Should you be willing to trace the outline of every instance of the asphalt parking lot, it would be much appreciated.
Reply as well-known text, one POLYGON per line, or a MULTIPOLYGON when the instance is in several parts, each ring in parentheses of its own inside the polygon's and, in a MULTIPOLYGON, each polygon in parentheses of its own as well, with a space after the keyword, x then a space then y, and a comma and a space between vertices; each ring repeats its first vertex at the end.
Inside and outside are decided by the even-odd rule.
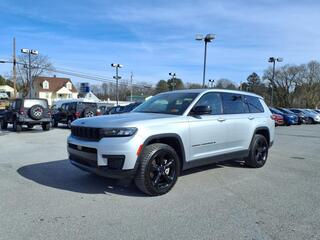
POLYGON ((172 191, 161 197, 149 197, 139 192, 134 185, 125 187, 114 181, 94 176, 79 170, 68 163, 66 150, 66 138, 69 133, 68 129, 57 129, 47 132, 37 129, 17 133, 9 131, 0 131, 0 239, 238 239, 282 239, 320 239, 320 211, 319 207, 320 197, 320 124, 276 128, 276 141, 270 152, 267 164, 261 169, 246 168, 238 161, 203 167, 184 173, 172 191))

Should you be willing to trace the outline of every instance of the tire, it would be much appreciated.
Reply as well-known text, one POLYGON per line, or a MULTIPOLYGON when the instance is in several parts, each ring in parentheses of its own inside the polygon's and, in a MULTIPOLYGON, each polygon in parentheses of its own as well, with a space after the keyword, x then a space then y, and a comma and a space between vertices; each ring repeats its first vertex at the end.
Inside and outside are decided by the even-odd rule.
POLYGON ((307 124, 313 124, 314 122, 314 121, 310 116, 307 120, 307 124))
POLYGON ((170 191, 175 184, 178 178, 180 171, 180 161, 178 156, 174 149, 170 146, 165 144, 159 143, 155 143, 157 144, 152 144, 145 147, 139 158, 140 164, 135 179, 135 183, 138 188, 143 192, 148 195, 155 196, 162 195, 170 191))
POLYGON ((44 109, 41 105, 35 105, 33 106, 29 109, 29 114, 30 118, 34 119, 35 120, 40 120, 42 117, 43 119, 44 109))
POLYGON ((71 125, 73 121, 71 120, 73 119, 69 119, 67 122, 67 126, 70 130, 71 129, 71 125))
POLYGON ((9 124, 5 121, 2 121, 1 128, 2 129, 7 129, 8 125, 9 124))
POLYGON ((23 131, 22 130, 22 125, 18 123, 16 121, 13 123, 13 127, 14 131, 19 132, 23 131))
POLYGON ((54 117, 52 121, 52 126, 56 128, 57 126, 58 128, 58 122, 54 117))
POLYGON ((255 134, 252 140, 252 141, 248 157, 246 158, 245 159, 245 164, 250 167, 255 168, 260 168, 264 166, 266 162, 268 155, 268 143, 266 139, 263 135, 257 134, 255 134))
POLYGON ((83 112, 83 117, 91 117, 95 116, 95 114, 94 110, 89 108, 85 108, 83 112))
POLYGON ((49 122, 47 123, 43 123, 42 126, 43 131, 49 131, 50 129, 50 123, 49 122))

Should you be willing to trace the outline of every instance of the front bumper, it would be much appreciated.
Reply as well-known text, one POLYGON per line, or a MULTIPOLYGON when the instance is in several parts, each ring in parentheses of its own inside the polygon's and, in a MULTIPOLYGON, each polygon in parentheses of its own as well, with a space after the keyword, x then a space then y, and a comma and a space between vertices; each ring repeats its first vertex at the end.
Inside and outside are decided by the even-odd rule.
POLYGON ((80 139, 71 135, 68 137, 68 152, 71 163, 83 170, 102 176, 119 179, 122 178, 129 178, 134 176, 138 166, 138 161, 137 150, 142 143, 142 139, 138 136, 115 138, 104 138, 99 141, 89 141, 80 139))
POLYGON ((109 169, 108 166, 100 167, 93 167, 85 165, 80 163, 76 160, 70 159, 70 162, 75 166, 82 170, 104 177, 116 179, 130 179, 134 178, 136 171, 136 169, 128 170, 121 170, 109 169))

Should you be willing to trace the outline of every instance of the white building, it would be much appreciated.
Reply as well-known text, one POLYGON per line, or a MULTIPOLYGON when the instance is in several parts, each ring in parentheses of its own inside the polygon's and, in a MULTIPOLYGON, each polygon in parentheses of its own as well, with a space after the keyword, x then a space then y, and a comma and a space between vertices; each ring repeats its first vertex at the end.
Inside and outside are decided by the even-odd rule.
POLYGON ((6 93, 8 96, 9 97, 13 97, 14 95, 14 88, 11 87, 7 85, 0 85, 0 92, 6 93))
POLYGON ((76 99, 78 96, 78 92, 69 78, 48 77, 40 77, 40 76, 34 78, 34 82, 33 86, 34 88, 34 92, 33 96, 39 98, 43 98, 48 100, 49 105, 52 105, 53 102, 59 100, 72 99, 76 99))

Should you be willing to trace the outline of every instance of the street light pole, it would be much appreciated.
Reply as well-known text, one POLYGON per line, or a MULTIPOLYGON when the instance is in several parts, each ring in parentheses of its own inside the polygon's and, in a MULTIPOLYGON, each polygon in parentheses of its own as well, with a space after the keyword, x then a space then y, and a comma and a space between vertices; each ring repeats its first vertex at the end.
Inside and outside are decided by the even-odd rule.
POLYGON ((215 38, 215 35, 213 34, 208 34, 204 37, 203 35, 199 34, 196 35, 196 40, 201 41, 203 40, 205 42, 204 57, 203 75, 203 81, 202 88, 206 87, 205 86, 205 82, 206 68, 207 49, 207 46, 208 42, 212 42, 215 38))
POLYGON ((116 103, 118 107, 119 97, 119 92, 118 87, 119 83, 118 85, 119 81, 117 80, 121 79, 121 76, 119 76, 118 71, 118 69, 123 67, 124 66, 120 64, 116 64, 112 63, 111 66, 111 67, 115 67, 116 69, 116 75, 112 77, 115 79, 116 79, 116 103))
POLYGON ((23 48, 22 50, 21 48, 21 53, 28 54, 28 69, 27 80, 29 83, 29 98, 33 97, 32 96, 33 83, 32 79, 31 68, 31 55, 38 55, 38 51, 36 50, 23 48))
POLYGON ((131 86, 130 89, 130 102, 132 102, 133 88, 133 72, 131 72, 130 81, 131 86))
POLYGON ((172 76, 172 85, 171 83, 172 87, 172 90, 173 92, 176 84, 175 81, 176 73, 171 73, 170 71, 169 75, 172 76))
POLYGON ((270 57, 268 61, 269 62, 273 64, 272 69, 272 77, 271 92, 271 106, 273 106, 274 94, 274 82, 275 72, 275 68, 276 62, 282 62, 283 60, 283 58, 277 57, 270 57))
POLYGON ((210 84, 210 88, 213 88, 213 85, 215 81, 214 79, 210 79, 208 80, 210 84))

